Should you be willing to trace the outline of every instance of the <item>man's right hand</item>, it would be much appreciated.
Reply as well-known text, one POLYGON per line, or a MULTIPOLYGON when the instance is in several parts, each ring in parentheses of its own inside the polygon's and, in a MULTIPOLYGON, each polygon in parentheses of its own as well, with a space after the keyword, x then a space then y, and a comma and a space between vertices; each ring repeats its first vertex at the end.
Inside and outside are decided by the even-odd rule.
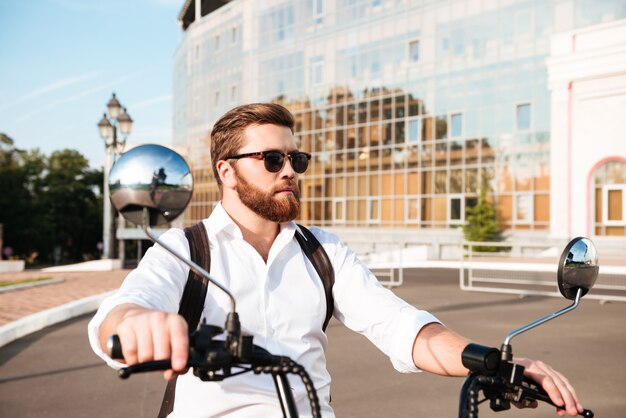
POLYGON ((111 311, 100 326, 99 336, 102 347, 106 347, 106 342, 111 335, 117 334, 120 340, 125 363, 129 365, 152 360, 158 360, 171 359, 172 369, 163 372, 165 379, 171 379, 176 373, 183 373, 186 367, 189 343, 187 323, 182 316, 149 309, 131 304, 118 305, 111 311))

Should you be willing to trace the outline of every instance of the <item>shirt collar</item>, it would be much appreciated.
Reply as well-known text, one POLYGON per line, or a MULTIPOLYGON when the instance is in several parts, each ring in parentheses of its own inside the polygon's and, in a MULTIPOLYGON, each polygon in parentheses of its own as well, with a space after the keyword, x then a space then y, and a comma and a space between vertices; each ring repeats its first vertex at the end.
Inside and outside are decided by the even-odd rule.
MULTIPOLYGON (((209 237, 215 237, 222 231, 236 238, 243 239, 242 232, 238 226, 227 213, 219 201, 209 217, 204 221, 208 231, 209 237)), ((288 240, 292 239, 298 227, 294 221, 283 223, 280 224, 280 230, 276 240, 288 240)))

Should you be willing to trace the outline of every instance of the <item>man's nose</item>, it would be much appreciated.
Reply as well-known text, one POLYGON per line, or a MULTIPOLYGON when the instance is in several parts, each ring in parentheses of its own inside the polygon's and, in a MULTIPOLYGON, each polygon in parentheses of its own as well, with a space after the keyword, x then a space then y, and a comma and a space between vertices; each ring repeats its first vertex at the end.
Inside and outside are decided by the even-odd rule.
POLYGON ((285 161, 282 168, 280 172, 280 177, 292 178, 296 176, 297 174, 293 168, 291 159, 289 156, 285 156, 285 161))

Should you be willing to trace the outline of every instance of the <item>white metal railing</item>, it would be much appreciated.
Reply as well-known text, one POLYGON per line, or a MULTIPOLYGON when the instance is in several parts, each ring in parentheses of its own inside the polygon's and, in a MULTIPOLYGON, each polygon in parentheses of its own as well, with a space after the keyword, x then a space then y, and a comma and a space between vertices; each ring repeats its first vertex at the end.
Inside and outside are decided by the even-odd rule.
MULTIPOLYGON (((556 277, 560 253, 560 249, 565 247, 565 243, 557 250, 553 244, 485 242, 471 242, 463 241, 462 246, 459 274, 459 281, 461 290, 532 295, 561 296, 558 287, 556 277), (477 247, 491 247, 498 250, 497 252, 476 251, 477 247)), ((592 291, 585 298, 603 301, 626 301, 626 268, 614 266, 603 266, 600 261, 600 273, 592 291)))
POLYGON ((355 244, 355 251, 360 259, 377 278, 382 285, 388 287, 395 287, 403 285, 404 273, 404 242, 400 241, 392 242, 378 242, 368 241, 370 242, 355 244))

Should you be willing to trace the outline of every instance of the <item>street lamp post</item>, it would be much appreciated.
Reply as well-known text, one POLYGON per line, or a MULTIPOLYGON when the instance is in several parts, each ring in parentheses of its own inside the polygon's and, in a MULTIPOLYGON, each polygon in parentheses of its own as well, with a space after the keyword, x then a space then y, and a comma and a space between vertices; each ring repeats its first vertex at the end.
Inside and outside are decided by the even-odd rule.
POLYGON ((110 193, 108 184, 109 180, 109 172, 112 165, 114 154, 119 154, 123 151, 127 136, 131 133, 133 121, 125 109, 117 99, 114 92, 111 98, 107 104, 108 114, 104 113, 102 118, 98 124, 100 135, 104 141, 105 145, 104 182, 104 194, 103 199, 104 203, 103 230, 103 258, 108 259, 112 258, 114 251, 114 230, 112 208, 110 200, 110 193), (118 129, 121 136, 121 138, 118 138, 118 129))

